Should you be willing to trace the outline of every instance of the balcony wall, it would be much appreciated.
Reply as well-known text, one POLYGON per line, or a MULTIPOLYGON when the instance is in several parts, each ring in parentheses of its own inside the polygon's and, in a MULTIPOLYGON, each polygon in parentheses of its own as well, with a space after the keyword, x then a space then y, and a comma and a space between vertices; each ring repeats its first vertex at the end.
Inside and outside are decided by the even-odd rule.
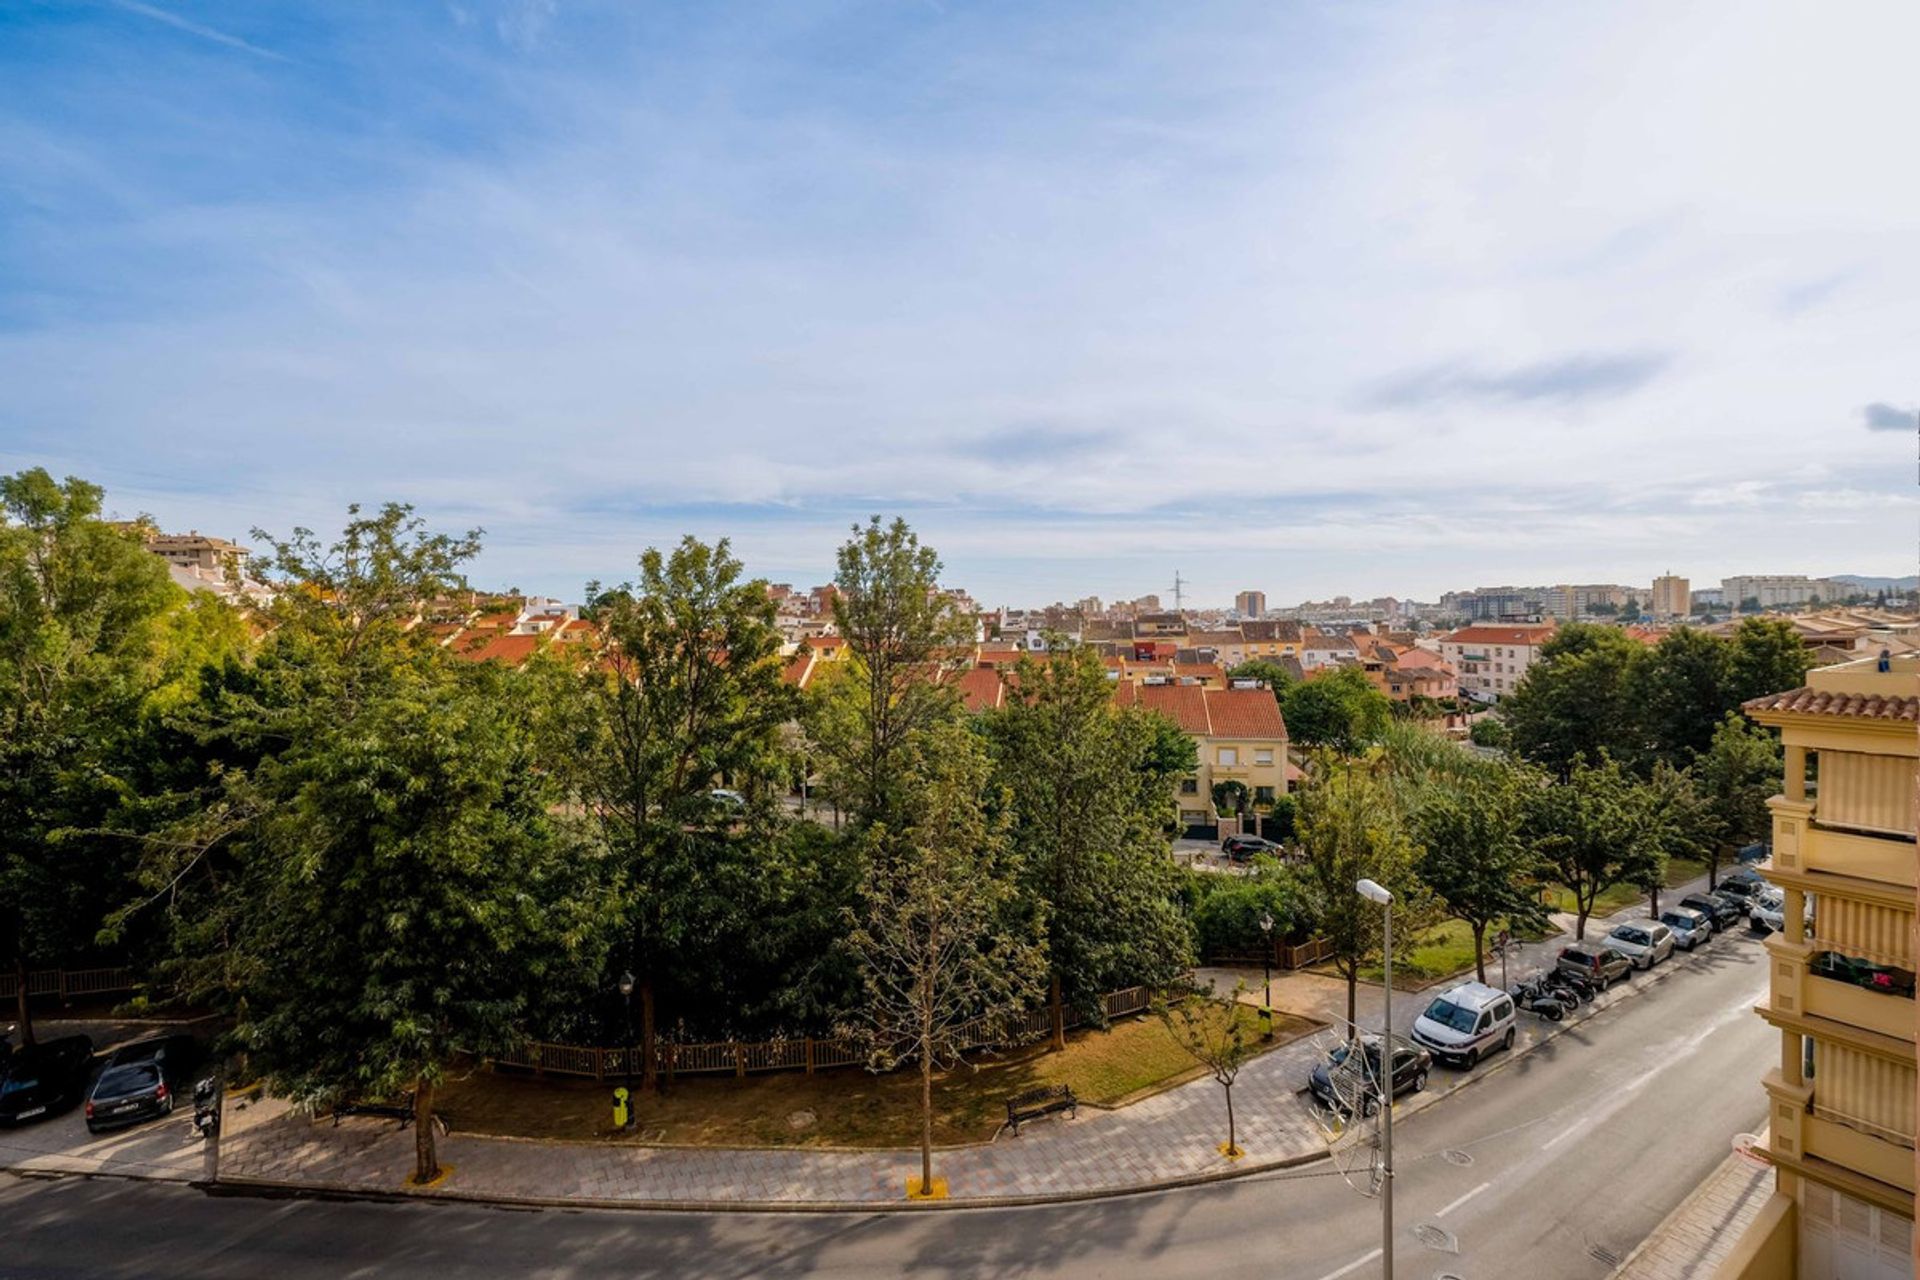
POLYGON ((1911 1193, 1915 1188, 1914 1171, 1915 1154, 1913 1148, 1882 1139, 1814 1113, 1804 1118, 1801 1137, 1807 1154, 1850 1169, 1911 1193))
POLYGON ((1912 998, 1886 994, 1808 972, 1800 979, 1804 1011, 1808 1015, 1826 1018, 1905 1040, 1914 1040, 1916 1025, 1916 1004, 1912 998))
POLYGON ((1817 821, 1808 825, 1800 835, 1799 850, 1802 868, 1807 871, 1850 876, 1910 887, 1916 885, 1916 846, 1913 839, 1865 835, 1823 827, 1817 821))

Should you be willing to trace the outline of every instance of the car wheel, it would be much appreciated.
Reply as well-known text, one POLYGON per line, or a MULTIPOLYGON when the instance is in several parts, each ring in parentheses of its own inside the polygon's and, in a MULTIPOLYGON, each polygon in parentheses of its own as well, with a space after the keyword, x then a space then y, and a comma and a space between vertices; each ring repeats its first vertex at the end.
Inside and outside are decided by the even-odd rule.
POLYGON ((1507 1030, 1503 1038, 1502 1047, 1507 1050, 1511 1050, 1515 1041, 1516 1035, 1516 1029, 1510 1026, 1507 1030))
POLYGON ((1373 1116, 1379 1109, 1378 1098, 1370 1094, 1363 1099, 1361 1110, 1363 1116, 1373 1116))
POLYGON ((1463 1060, 1465 1068, 1470 1069, 1474 1068, 1477 1064, 1480 1058, 1480 1052, 1478 1048, 1474 1048, 1469 1050, 1464 1056, 1463 1060))
POLYGON ((1420 1071, 1414 1076, 1411 1086, 1411 1091, 1417 1093, 1424 1091, 1426 1086, 1428 1077, 1426 1071, 1420 1071))

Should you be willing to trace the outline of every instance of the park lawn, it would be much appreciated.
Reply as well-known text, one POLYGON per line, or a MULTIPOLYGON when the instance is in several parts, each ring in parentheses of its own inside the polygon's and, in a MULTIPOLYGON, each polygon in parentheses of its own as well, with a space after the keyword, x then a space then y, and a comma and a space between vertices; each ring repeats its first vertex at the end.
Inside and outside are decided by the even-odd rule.
MULTIPOLYGON (((1408 958, 1397 960, 1394 974, 1396 989, 1419 990, 1441 979, 1472 972, 1474 967, 1472 932, 1466 922, 1450 919, 1426 933, 1408 958)), ((1374 964, 1361 967, 1361 980, 1377 984, 1383 980, 1384 974, 1381 965, 1374 964)), ((1549 934, 1520 931, 1519 935, 1523 940, 1534 941, 1549 934)), ((1337 971, 1330 965, 1314 966, 1314 971, 1338 976, 1337 971)), ((1491 946, 1493 930, 1487 942, 1491 946)))
MULTIPOLYGON (((1597 918, 1609 916, 1637 902, 1645 902, 1646 894, 1635 886, 1620 884, 1603 891, 1597 898, 1591 916, 1597 918)), ((1666 888, 1673 888, 1705 875, 1708 867, 1703 860, 1687 859, 1671 859, 1668 864, 1663 882, 1666 888)), ((1556 886, 1551 906, 1554 910, 1574 914, 1576 908, 1571 891, 1563 886, 1556 886)))
MULTIPOLYGON (((642 1096, 635 1129, 616 1134, 611 1125, 611 1091, 616 1084, 476 1070, 445 1087, 437 1102, 453 1131, 518 1137, 628 1140, 686 1145, 763 1146, 910 1147, 920 1140, 919 1076, 912 1068, 878 1076, 856 1068, 804 1073, 680 1077, 663 1096, 642 1096)), ((1144 1015, 1115 1022, 1110 1028, 1073 1030, 1063 1053, 1049 1053, 1043 1044, 979 1057, 975 1068, 938 1074, 934 1083, 934 1142, 945 1145, 989 1140, 1005 1120, 1005 1098, 1038 1085, 1068 1083, 1083 1104, 1114 1106, 1195 1078, 1204 1072, 1158 1019, 1144 1015)), ((1274 1041, 1258 1046, 1262 1052, 1320 1028, 1320 1022, 1276 1010, 1274 1041)), ((1261 1024, 1259 1011, 1243 1004, 1234 1011, 1257 1042, 1261 1024)))

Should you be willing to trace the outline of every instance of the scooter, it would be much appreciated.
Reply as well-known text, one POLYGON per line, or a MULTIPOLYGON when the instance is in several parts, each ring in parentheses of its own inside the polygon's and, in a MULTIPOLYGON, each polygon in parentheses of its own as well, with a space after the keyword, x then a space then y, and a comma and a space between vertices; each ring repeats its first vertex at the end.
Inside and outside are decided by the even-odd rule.
POLYGON ((1568 1005, 1590 1003, 1597 992, 1595 984, 1582 976, 1555 970, 1543 976, 1543 980, 1550 990, 1560 993, 1568 1005))
POLYGON ((1534 979, 1514 986, 1509 993, 1514 999, 1517 1005, 1551 1022, 1561 1021, 1571 1007, 1571 1003, 1540 980, 1534 979))
POLYGON ((193 1120, 194 1130, 204 1139, 211 1138, 218 1130, 220 1122, 220 1111, 218 1099, 218 1086, 214 1077, 207 1077, 197 1082, 194 1092, 195 1110, 193 1120))

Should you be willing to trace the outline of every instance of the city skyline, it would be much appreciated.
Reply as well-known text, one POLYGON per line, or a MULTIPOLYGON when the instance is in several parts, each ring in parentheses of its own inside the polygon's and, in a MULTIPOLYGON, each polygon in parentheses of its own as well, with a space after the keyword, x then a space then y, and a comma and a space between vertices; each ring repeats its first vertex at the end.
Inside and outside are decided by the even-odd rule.
POLYGON ((625 574, 641 546, 728 535, 756 573, 821 581, 847 524, 875 511, 904 514, 981 600, 1160 591, 1178 567, 1199 599, 1437 593, 1466 582, 1641 581, 1663 571, 1905 573, 1912 567, 1914 394, 1903 339, 1920 328, 1920 253, 1904 225, 1920 181, 1902 165, 1901 56, 1920 28, 1910 6, 1633 5, 1595 13, 1385 5, 1337 10, 784 6, 778 13, 511 3, 284 12, 125 2, 89 8, 30 4, 0 17, 0 166, 1 462, 97 479, 118 511, 221 533, 336 525, 348 501, 412 500, 436 526, 490 530, 476 576, 555 596, 625 574))

